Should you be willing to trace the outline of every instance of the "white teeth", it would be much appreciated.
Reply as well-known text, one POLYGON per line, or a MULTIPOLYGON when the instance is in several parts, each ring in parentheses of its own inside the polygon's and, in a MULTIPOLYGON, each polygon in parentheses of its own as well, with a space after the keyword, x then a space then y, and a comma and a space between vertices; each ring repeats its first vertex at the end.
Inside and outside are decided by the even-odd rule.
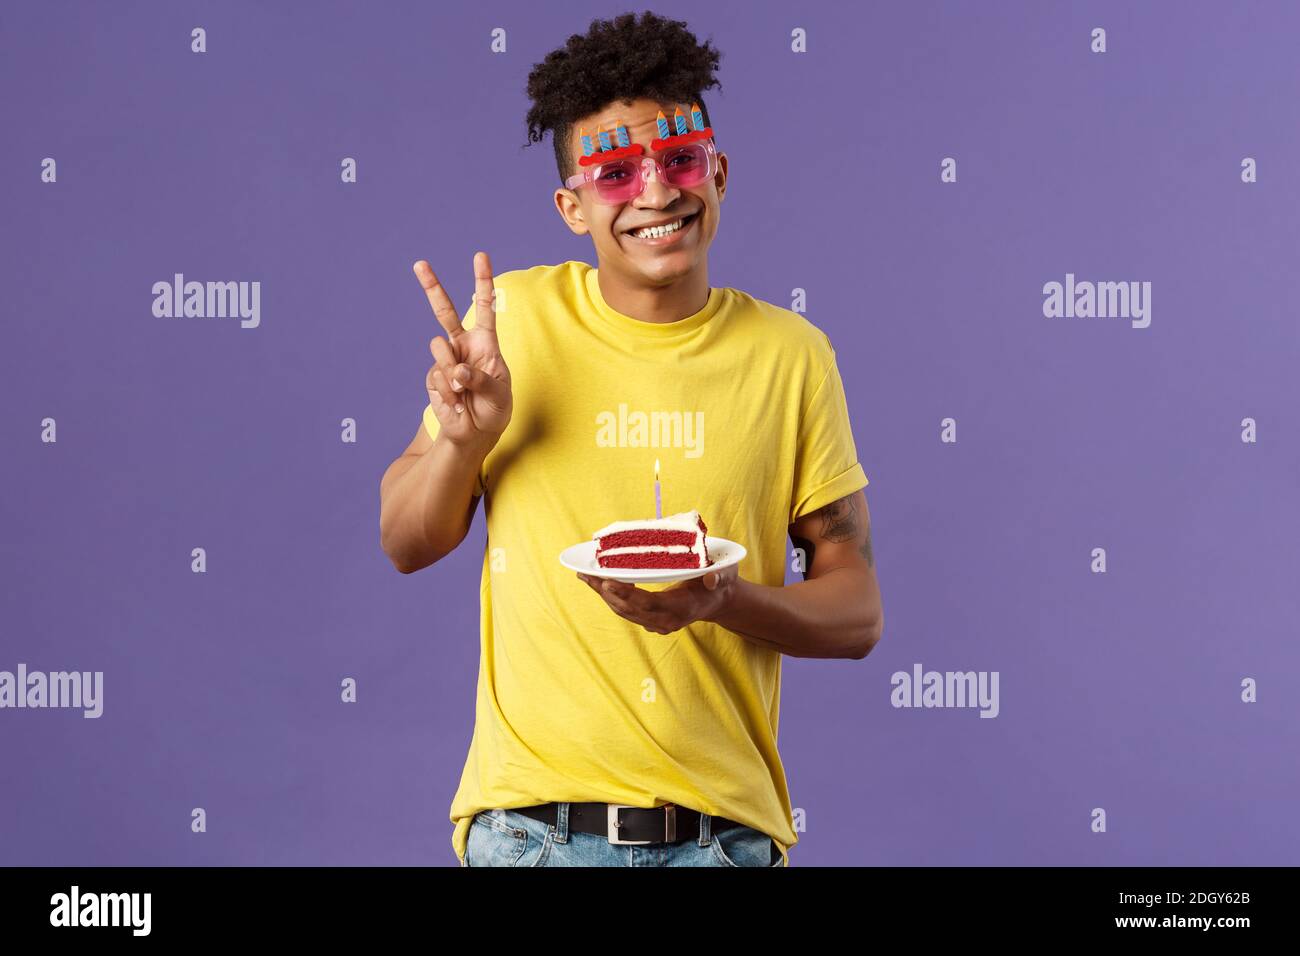
POLYGON ((683 219, 679 219, 664 226, 652 227, 635 231, 633 235, 638 238, 658 238, 667 235, 680 229, 683 225, 683 219))

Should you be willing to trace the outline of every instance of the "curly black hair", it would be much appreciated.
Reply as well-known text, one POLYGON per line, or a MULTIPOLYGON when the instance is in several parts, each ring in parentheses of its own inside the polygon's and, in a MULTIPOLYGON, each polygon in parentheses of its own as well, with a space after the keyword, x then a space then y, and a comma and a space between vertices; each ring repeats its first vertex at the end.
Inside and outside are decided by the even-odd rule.
POLYGON ((586 34, 572 34, 563 47, 553 51, 531 69, 525 90, 533 102, 526 116, 529 136, 525 146, 542 140, 545 132, 550 129, 561 183, 575 172, 575 164, 569 150, 574 121, 598 111, 617 99, 625 102, 644 97, 663 103, 699 103, 706 128, 712 125, 702 91, 722 85, 714 75, 722 54, 707 40, 701 45, 683 21, 670 20, 645 10, 639 20, 634 13, 624 13, 610 20, 593 20, 586 34))

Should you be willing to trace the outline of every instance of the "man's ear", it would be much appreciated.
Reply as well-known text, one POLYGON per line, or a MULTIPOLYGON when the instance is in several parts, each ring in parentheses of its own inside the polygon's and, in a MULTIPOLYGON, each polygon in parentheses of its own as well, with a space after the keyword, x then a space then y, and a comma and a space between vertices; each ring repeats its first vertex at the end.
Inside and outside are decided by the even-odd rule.
POLYGON ((585 235, 589 234, 589 228, 586 224, 580 201, 577 196, 572 190, 565 188, 556 189, 554 198, 557 209, 568 227, 576 235, 585 235))
POLYGON ((718 168, 715 174, 715 186, 717 190, 719 202, 723 200, 725 194, 728 168, 728 159, 727 154, 720 151, 717 155, 717 162, 718 168))

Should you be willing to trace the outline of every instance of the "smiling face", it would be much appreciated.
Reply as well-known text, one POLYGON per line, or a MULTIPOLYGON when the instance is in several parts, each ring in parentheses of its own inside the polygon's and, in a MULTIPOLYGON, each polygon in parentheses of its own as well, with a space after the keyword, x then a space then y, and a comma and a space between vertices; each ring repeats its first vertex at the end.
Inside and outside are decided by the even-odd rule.
MULTIPOLYGON (((640 195, 624 203, 609 206, 596 200, 590 183, 575 190, 561 188, 555 192, 555 205, 574 234, 590 234, 595 245, 599 269, 615 272, 627 283, 640 286, 664 286, 706 267, 708 249, 716 233, 727 174, 727 156, 719 151, 716 175, 699 185, 683 189, 661 182, 657 174, 651 175, 640 195), (637 231, 650 226, 667 226, 673 230, 661 235, 639 236, 637 231)), ((640 98, 629 103, 615 102, 573 124, 569 147, 574 171, 580 171, 581 129, 594 136, 599 126, 611 131, 619 121, 625 125, 632 143, 641 144, 647 155, 661 156, 651 152, 650 143, 657 137, 656 116, 660 109, 671 118, 674 106, 640 98)))

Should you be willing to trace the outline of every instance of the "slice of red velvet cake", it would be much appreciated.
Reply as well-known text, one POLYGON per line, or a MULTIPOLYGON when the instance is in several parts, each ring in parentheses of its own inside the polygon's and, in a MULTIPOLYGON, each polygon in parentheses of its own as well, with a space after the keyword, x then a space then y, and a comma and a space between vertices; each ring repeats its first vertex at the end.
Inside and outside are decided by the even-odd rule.
POLYGON ((597 565, 603 568, 678 569, 706 567, 713 563, 708 554, 706 544, 707 527, 697 511, 692 510, 658 519, 613 522, 595 533, 597 565))

